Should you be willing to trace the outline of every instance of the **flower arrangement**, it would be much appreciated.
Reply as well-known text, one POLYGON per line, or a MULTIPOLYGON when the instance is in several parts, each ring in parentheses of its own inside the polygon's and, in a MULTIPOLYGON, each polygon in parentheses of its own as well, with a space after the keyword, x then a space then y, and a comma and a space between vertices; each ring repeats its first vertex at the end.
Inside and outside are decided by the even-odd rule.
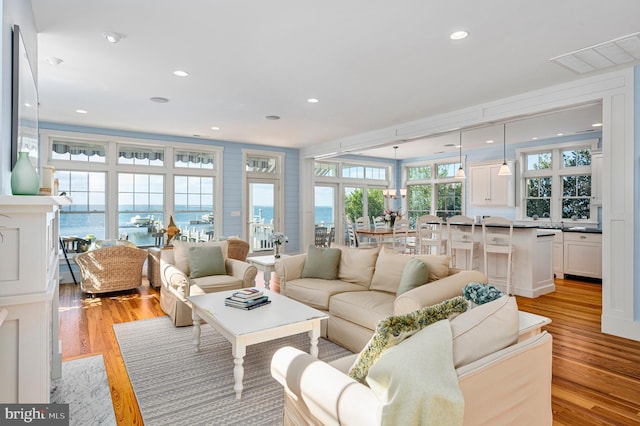
POLYGON ((385 210, 385 214, 382 216, 384 221, 392 226, 394 225, 396 220, 401 218, 402 217, 400 209, 392 210, 394 209, 389 209, 385 210))
POLYGON ((276 258, 280 258, 280 250, 279 252, 280 245, 284 244, 284 243, 288 242, 288 238, 284 233, 280 232, 273 232, 269 237, 269 241, 273 243, 275 247, 275 251, 274 256, 276 258))
POLYGON ((280 232, 273 232, 269 237, 269 241, 271 242, 275 245, 280 245, 285 243, 288 242, 288 238, 284 233, 280 232))
POLYGON ((463 289, 463 295, 465 299, 478 305, 490 302, 499 298, 505 294, 498 289, 492 285, 475 282, 467 284, 463 289))

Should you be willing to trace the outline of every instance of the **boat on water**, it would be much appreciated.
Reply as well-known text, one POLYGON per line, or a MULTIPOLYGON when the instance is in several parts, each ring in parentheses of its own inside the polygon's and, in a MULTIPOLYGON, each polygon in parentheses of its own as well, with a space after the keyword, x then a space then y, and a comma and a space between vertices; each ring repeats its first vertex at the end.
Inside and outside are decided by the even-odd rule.
POLYGON ((151 219, 148 217, 143 218, 139 215, 136 215, 130 219, 130 224, 135 226, 138 227, 147 226, 151 223, 151 219))

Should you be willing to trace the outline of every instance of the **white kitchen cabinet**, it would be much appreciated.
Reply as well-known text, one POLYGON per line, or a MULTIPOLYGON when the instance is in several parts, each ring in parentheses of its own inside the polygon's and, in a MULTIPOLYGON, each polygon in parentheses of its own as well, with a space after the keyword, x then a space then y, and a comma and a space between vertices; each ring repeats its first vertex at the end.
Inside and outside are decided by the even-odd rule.
POLYGON ((592 204, 596 206, 602 206, 602 169, 603 157, 601 152, 597 153, 592 153, 592 165, 591 186, 592 204))
POLYGON ((602 235, 598 233, 564 232, 564 274, 602 279, 602 235))
POLYGON ((498 173, 502 164, 478 164, 470 165, 469 169, 471 190, 470 188, 470 204, 478 206, 515 206, 515 168, 513 162, 507 162, 512 172, 512 176, 499 176, 498 173))
POLYGON ((59 212, 60 206, 70 204, 70 199, 66 197, 26 196, 0 196, 0 259, 2 263, 0 278, 0 311, 5 312, 5 317, 0 329, 0 398, 3 403, 50 403, 51 379, 61 376, 61 356, 58 335, 58 292, 59 212))
POLYGON ((538 234, 553 234, 553 251, 552 255, 553 261, 553 273, 556 278, 563 279, 564 277, 564 250, 563 231, 559 229, 548 229, 542 228, 538 230, 538 234))

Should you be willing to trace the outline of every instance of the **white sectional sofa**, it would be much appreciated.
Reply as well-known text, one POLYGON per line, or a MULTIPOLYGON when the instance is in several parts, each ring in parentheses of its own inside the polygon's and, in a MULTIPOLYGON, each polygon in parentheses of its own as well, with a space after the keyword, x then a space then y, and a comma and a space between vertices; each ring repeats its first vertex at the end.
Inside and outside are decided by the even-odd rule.
POLYGON ((476 271, 466 271, 449 268, 449 256, 417 255, 400 254, 390 249, 382 248, 363 249, 340 246, 334 248, 341 251, 340 258, 335 279, 312 278, 304 276, 307 253, 279 259, 274 268, 280 279, 280 293, 329 314, 329 321, 323 325, 323 336, 336 343, 354 352, 360 351, 371 337, 378 321, 392 315, 407 313, 422 307, 431 305, 456 296, 460 296, 465 285, 471 282, 486 282, 486 276, 476 271), (405 266, 412 257, 418 258, 428 265, 428 283, 399 295, 397 293, 405 266))

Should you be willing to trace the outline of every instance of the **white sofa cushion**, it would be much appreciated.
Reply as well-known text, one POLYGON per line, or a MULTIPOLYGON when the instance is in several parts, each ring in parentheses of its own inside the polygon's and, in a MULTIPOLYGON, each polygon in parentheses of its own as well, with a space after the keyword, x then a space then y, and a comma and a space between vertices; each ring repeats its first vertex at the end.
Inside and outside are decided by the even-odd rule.
POLYGON ((378 256, 375 266, 375 271, 371 283, 370 289, 373 290, 383 291, 395 294, 399 286, 402 274, 406 264, 412 257, 397 252, 394 250, 383 246, 378 256))
POLYGON ((353 283, 369 288, 374 272, 377 256, 378 258, 379 248, 365 249, 352 248, 343 246, 337 246, 342 252, 340 259, 340 264, 338 272, 338 279, 346 282, 353 283))
POLYGON ((515 297, 504 296, 498 299, 473 308, 451 320, 451 325, 453 336, 453 355, 455 367, 458 368, 511 345, 517 342, 519 331, 519 317, 517 303, 515 297))

